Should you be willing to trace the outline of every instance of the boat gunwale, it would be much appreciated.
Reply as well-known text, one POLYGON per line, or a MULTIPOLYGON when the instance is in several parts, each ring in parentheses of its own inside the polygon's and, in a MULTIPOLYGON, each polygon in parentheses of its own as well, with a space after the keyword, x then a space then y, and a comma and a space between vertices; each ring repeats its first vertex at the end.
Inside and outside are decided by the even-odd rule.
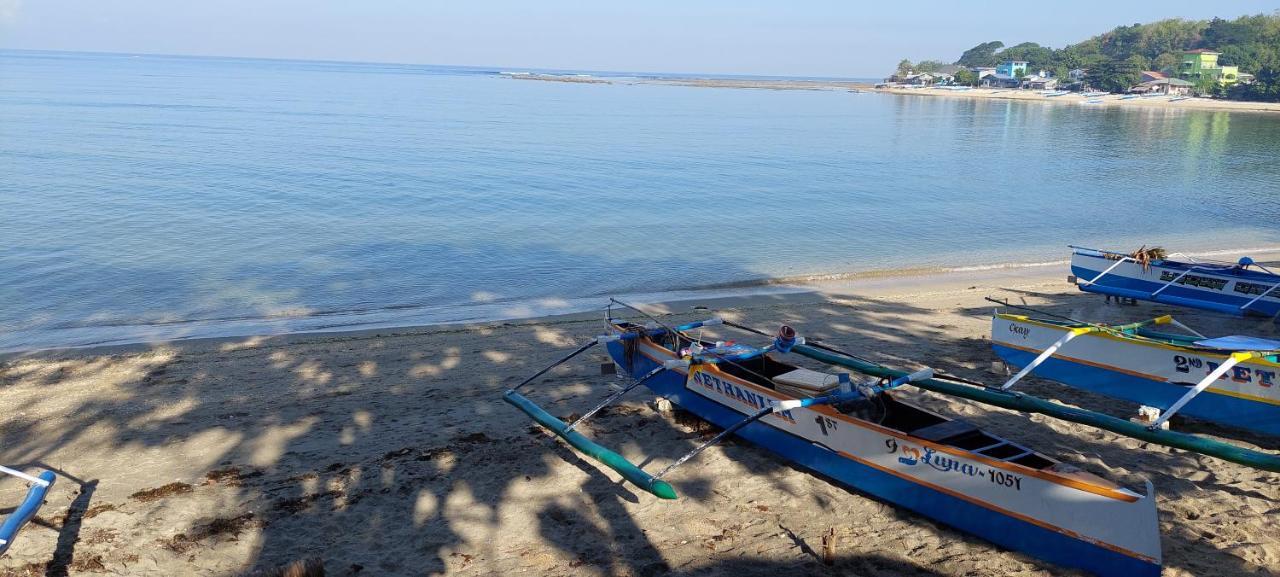
MULTIPOLYGON (((1130 342, 1149 347, 1180 351, 1190 351, 1196 354, 1218 356, 1226 358, 1233 352, 1245 351, 1247 349, 1232 350, 1216 349, 1197 346, 1179 345, 1164 340, 1135 333, 1115 333, 1119 331, 1095 331, 1083 336, 1098 337, 1121 342, 1130 342)), ((1068 330, 1075 328, 1084 328, 1100 326, 1081 323, 1071 323, 1038 318, 1010 313, 996 313, 993 317, 1008 320, 1017 320, 1046 328, 1068 330)), ((1269 366, 1280 370, 1280 362, 1272 361, 1263 356, 1240 363, 1269 366)), ((1264 353, 1280 354, 1280 348, 1254 351, 1264 353)), ((1132 373, 1138 375, 1163 381, 1142 373, 1132 373)))
MULTIPOLYGON (((855 426, 867 429, 925 446, 952 455, 970 458, 989 466, 1038 478, 1062 486, 1125 502, 1135 502, 1148 496, 1139 494, 1114 482, 1083 470, 1080 472, 1093 476, 1107 485, 1096 484, 1076 477, 1070 473, 1060 473, 1036 469, 1015 463, 996 460, 977 453, 942 444, 913 436, 906 432, 851 417, 830 407, 818 405, 807 409, 855 426)), ((698 365, 700 370, 714 370, 717 377, 729 379, 736 385, 744 385, 756 391, 791 399, 797 398, 780 391, 764 387, 723 371, 713 364, 698 365)), ((637 342, 664 352, 667 359, 655 358, 639 347, 636 351, 660 365, 666 360, 678 358, 675 352, 653 341, 647 336, 642 336, 637 342)), ((956 421, 910 403, 903 403, 927 413, 952 421, 956 421)), ((1033 450, 1033 453, 1056 464, 1067 464, 1057 459, 1033 450)), ((985 434, 1001 440, 1007 440, 986 431, 979 427, 985 434)), ((669 369, 687 376, 687 369, 669 369)), ((611 323, 615 331, 620 327, 611 323)))
MULTIPOLYGON (((1149 268, 1166 268, 1179 271, 1200 272, 1207 274, 1223 276, 1230 280, 1244 279, 1264 281, 1280 284, 1280 275, 1272 274, 1257 270, 1246 269, 1235 263, 1220 261, 1209 261, 1196 263, 1165 259, 1156 259, 1149 262, 1149 268)), ((1132 258, 1132 255, 1118 252, 1099 249, 1091 249, 1080 247, 1073 247, 1073 256, 1079 256, 1104 260, 1111 262, 1116 262, 1120 259, 1109 258, 1109 255, 1132 258), (1090 254, 1095 252, 1100 254, 1090 254)), ((1271 294, 1265 298, 1272 298, 1271 294)), ((1113 271, 1111 274, 1120 274, 1113 271)))

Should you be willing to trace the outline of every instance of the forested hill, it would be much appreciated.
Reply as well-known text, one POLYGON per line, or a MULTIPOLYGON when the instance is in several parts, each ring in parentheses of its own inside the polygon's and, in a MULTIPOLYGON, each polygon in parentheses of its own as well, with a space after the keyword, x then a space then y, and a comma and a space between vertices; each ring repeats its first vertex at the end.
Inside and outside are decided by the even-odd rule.
MULTIPOLYGON (((1196 20, 1168 19, 1146 24, 1122 26, 1079 43, 1056 49, 1029 42, 1007 47, 1000 41, 984 42, 964 52, 954 64, 969 67, 992 66, 1003 60, 1024 60, 1029 62, 1029 70, 1044 69, 1063 79, 1071 69, 1088 69, 1090 84, 1106 89, 1122 89, 1137 83, 1142 70, 1176 71, 1185 50, 1202 48, 1220 52, 1219 64, 1239 67, 1240 72, 1255 75, 1255 82, 1223 89, 1210 83, 1200 86, 1204 91, 1231 98, 1257 100, 1280 101, 1280 11, 1269 15, 1244 16, 1233 20, 1196 20)), ((943 62, 926 61, 914 66, 916 70, 924 71, 943 62)))

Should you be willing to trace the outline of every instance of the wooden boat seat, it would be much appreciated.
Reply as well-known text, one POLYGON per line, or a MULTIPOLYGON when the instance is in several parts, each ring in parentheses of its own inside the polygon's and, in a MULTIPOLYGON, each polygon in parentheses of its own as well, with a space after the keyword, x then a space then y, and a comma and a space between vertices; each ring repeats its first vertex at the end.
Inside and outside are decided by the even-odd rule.
POLYGON ((948 440, 979 431, 978 427, 965 421, 959 420, 950 420, 920 428, 909 432, 910 435, 919 438, 934 442, 942 443, 948 440))
POLYGON ((776 376, 772 379, 776 384, 779 391, 797 397, 810 397, 828 393, 838 388, 838 378, 834 375, 804 368, 797 368, 791 371, 776 376))

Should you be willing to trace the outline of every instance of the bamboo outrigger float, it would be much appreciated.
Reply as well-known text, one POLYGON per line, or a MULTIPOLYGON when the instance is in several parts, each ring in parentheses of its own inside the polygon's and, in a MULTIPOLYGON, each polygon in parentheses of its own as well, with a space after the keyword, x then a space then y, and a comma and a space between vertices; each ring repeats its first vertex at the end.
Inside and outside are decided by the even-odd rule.
POLYGON ((548 414, 518 391, 549 369, 545 369, 504 394, 505 399, 571 445, 622 475, 629 482, 661 498, 676 499, 676 489, 664 479, 672 470, 731 434, 836 481, 998 544, 1054 563, 1115 577, 1154 576, 1160 574, 1161 556, 1154 489, 1135 491, 1053 459, 1017 443, 983 431, 970 423, 945 417, 895 397, 892 389, 909 384, 932 390, 956 388, 979 391, 970 386, 932 378, 932 371, 902 372, 806 343, 786 326, 765 348, 703 341, 689 334, 700 327, 718 325, 754 330, 715 318, 671 328, 656 322, 643 325, 610 318, 607 331, 551 366, 561 364, 597 344, 605 344, 614 362, 636 380, 575 421, 568 424, 548 414), (597 411, 640 384, 725 430, 653 475, 582 435, 575 429, 597 411), (784 363, 772 357, 789 351, 852 369, 871 378, 861 382, 784 363))

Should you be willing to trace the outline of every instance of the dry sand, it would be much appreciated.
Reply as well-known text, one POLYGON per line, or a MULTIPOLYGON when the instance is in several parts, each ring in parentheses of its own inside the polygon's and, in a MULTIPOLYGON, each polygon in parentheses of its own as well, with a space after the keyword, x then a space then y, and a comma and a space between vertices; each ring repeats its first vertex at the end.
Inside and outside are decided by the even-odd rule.
MULTIPOLYGON (((481 325, 161 344, 125 349, 36 353, 0 363, 0 394, 6 409, 0 427, 0 462, 63 471, 39 517, 0 563, 0 575, 237 575, 275 569, 301 559, 319 559, 328 575, 685 575, 1048 576, 1068 573, 839 487, 744 444, 730 442, 708 451, 670 477, 683 499, 659 501, 618 482, 616 475, 576 455, 500 400, 501 391, 601 330, 599 314, 481 325), (838 538, 836 565, 825 568, 818 559, 822 535, 833 528, 838 538)), ((806 333, 896 365, 914 366, 914 359, 973 378, 997 379, 988 342, 988 294, 1041 304, 1054 311, 1109 321, 1141 320, 1169 310, 1156 305, 1118 306, 1066 286, 1061 266, 823 284, 808 293, 713 302, 722 313, 763 328, 787 321, 806 333)), ((1144 475, 1157 486, 1167 575, 1256 575, 1280 569, 1280 476, 1143 443, 1080 426, 908 391, 903 394, 1093 471, 1139 486, 1144 475)), ((650 396, 638 391, 591 423, 584 432, 655 470, 704 439, 709 429, 682 415, 656 413, 650 396)), ((549 373, 528 392, 557 416, 583 411, 622 381, 600 374, 603 352, 549 373)), ((1033 394, 1126 416, 1134 407, 1033 379, 1024 385, 1033 394)), ((1177 310, 1183 321, 1208 329, 1274 334, 1269 326, 1177 310)), ((20 483, 0 481, 0 510, 21 498, 20 483)), ((1276 441, 1231 432, 1242 444, 1278 450, 1276 441)), ((1185 430, 1222 436, 1223 429, 1185 422, 1185 430)), ((679 303, 666 306, 681 318, 704 316, 679 303)))

